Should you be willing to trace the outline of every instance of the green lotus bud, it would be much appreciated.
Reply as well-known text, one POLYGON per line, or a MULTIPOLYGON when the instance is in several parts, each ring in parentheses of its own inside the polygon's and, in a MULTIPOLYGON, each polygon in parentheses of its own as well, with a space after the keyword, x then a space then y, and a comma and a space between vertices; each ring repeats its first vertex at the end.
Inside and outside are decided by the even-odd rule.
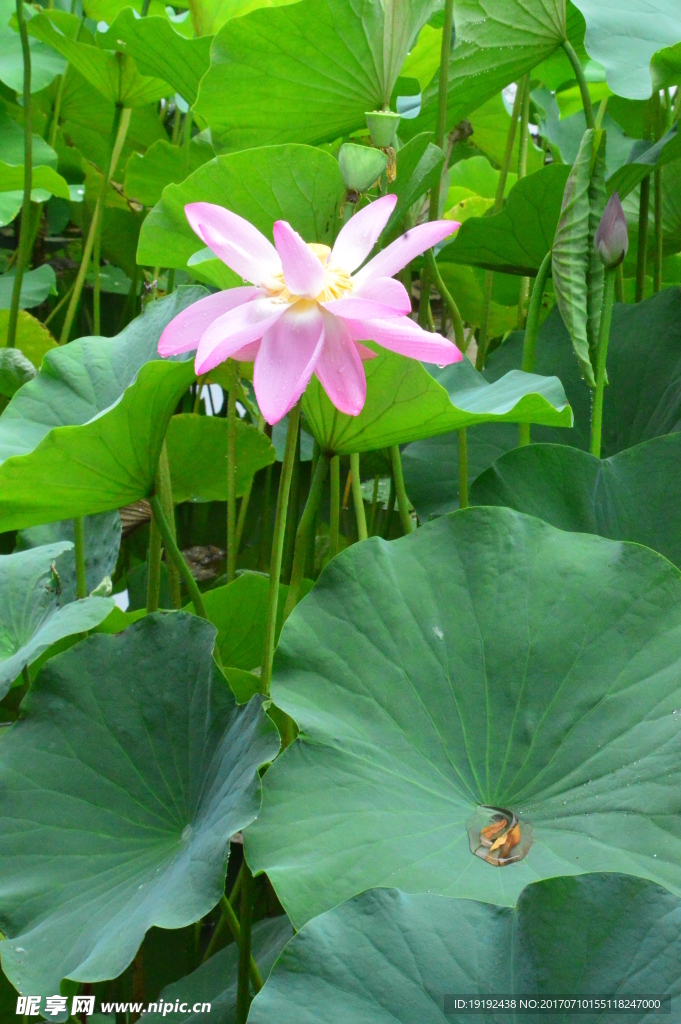
POLYGON ((341 174, 347 189, 359 192, 364 192, 370 188, 385 171, 387 164, 387 156, 378 149, 349 143, 341 146, 338 157, 341 174))
POLYGON ((622 263, 628 250, 628 229, 625 215, 617 192, 614 192, 607 204, 599 224, 595 238, 595 246, 604 265, 611 269, 622 263))
POLYGON ((399 114, 389 111, 374 111, 365 113, 366 120, 372 142, 376 148, 383 149, 395 146, 397 130, 401 119, 399 114))

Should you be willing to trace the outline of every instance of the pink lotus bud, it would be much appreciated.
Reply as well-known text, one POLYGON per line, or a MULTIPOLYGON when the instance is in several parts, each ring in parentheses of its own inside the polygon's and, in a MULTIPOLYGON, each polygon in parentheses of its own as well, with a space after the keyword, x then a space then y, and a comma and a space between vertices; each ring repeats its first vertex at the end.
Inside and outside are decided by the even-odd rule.
POLYGON ((598 227, 595 238, 595 246, 604 265, 608 268, 613 268, 622 263, 627 253, 629 244, 627 223, 618 193, 614 192, 608 202, 598 227))

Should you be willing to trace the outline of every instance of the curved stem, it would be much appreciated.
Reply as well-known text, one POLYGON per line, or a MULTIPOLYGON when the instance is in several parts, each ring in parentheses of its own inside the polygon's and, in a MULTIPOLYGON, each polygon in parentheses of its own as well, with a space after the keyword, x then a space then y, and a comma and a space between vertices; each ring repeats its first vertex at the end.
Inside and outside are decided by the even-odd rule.
POLYGON ((254 893, 253 876, 244 860, 244 871, 241 890, 241 905, 239 925, 240 930, 237 999, 237 1024, 246 1024, 251 1001, 250 992, 251 958, 251 930, 253 911, 253 899, 254 893))
POLYGON ((614 298, 615 270, 609 269, 606 273, 604 296, 600 326, 597 359, 596 388, 592 411, 590 452, 599 459, 601 457, 602 420, 606 364, 614 298))
POLYGON ((320 453, 314 472, 306 504, 297 529, 294 556, 287 599, 284 612, 284 621, 289 616, 299 600, 300 590, 304 575, 306 558, 309 545, 310 535, 315 526, 317 513, 320 505, 329 464, 329 458, 324 453, 320 453))
POLYGON ((332 456, 330 464, 330 507, 329 546, 330 557, 333 558, 337 555, 339 547, 340 525, 340 460, 339 456, 332 456))
POLYGON ((260 682, 260 690, 265 694, 269 693, 275 644, 277 615, 281 567, 290 489, 300 418, 301 404, 300 399, 289 413, 285 452, 281 472, 275 519, 270 568, 267 615, 260 682))
POLYGON ((367 540, 368 536, 364 501, 361 489, 360 460, 359 453, 355 453, 350 456, 352 487, 353 499, 357 524, 358 538, 359 541, 367 540))
MULTIPOLYGON (((114 123, 115 137, 108 174, 104 174, 100 192, 98 196, 83 252, 82 257, 60 337, 60 344, 65 344, 68 340, 90 262, 97 232, 101 232, 101 223, 103 219, 106 196, 109 185, 116 168, 125 139, 130 120, 131 108, 120 109, 117 105, 114 123)), ((99 276, 99 269, 95 267, 96 275, 99 276)))
POLYGON ((453 326, 455 337, 455 343, 461 352, 465 354, 466 348, 464 325, 457 305, 444 283, 432 249, 428 249, 424 254, 436 287, 440 294, 448 310, 453 326))
POLYGON ((21 288, 24 272, 30 259, 31 241, 32 139, 31 61, 28 36, 24 13, 23 0, 16 0, 16 10, 22 49, 23 63, 24 136, 24 181, 20 233, 15 275, 12 293, 6 346, 15 347, 21 288))
POLYGON ((458 439, 459 479, 459 508, 466 508, 469 506, 468 483, 468 460, 467 437, 466 428, 461 428, 457 431, 458 439))
POLYGON ((87 596, 86 572, 84 527, 84 520, 82 516, 74 517, 74 549, 76 572, 76 595, 79 600, 87 596))
POLYGON ((561 44, 571 64, 580 89, 583 107, 585 115, 587 128, 591 129, 595 129, 595 121, 593 108, 587 82, 581 64, 572 44, 566 38, 561 44))
MULTIPOLYGON (((174 540, 176 540, 175 512, 166 442, 164 438, 160 453, 155 482, 155 491, 159 496, 163 512, 174 540)), ((171 596, 173 607, 178 611, 181 607, 181 591, 179 573, 172 561, 168 561, 167 567, 171 596)))
POLYGON ((237 454, 237 422, 238 364, 231 358, 227 363, 229 376, 228 391, 227 434, 227 582, 231 583, 235 579, 237 555, 236 542, 237 521, 236 514, 237 454))
MULTIPOLYGON (((530 301, 523 345, 523 351, 521 368, 523 372, 534 373, 536 348, 543 297, 552 263, 552 250, 548 251, 541 264, 536 277, 530 301)), ((522 423, 520 427, 520 446, 530 444, 530 423, 522 423)))
MULTIPOLYGON (((213 938, 221 932, 225 924, 230 930, 237 944, 240 945, 241 935, 241 926, 230 901, 223 893, 220 903, 222 914, 215 931, 213 938)), ((259 992, 263 985, 262 977, 253 956, 251 954, 249 966, 250 979, 256 992, 259 992)), ((203 959, 207 960, 213 951, 210 944, 203 959)))
POLYGON ((409 504, 404 483, 403 473, 400 450, 398 444, 390 447, 391 461, 392 465, 394 485, 402 529, 405 535, 413 532, 413 524, 409 512, 409 504))
POLYGON ((158 496, 154 494, 149 499, 153 514, 158 526, 168 557, 172 560, 185 583, 188 592, 197 614, 204 619, 208 618, 201 593, 172 535, 161 506, 158 496))

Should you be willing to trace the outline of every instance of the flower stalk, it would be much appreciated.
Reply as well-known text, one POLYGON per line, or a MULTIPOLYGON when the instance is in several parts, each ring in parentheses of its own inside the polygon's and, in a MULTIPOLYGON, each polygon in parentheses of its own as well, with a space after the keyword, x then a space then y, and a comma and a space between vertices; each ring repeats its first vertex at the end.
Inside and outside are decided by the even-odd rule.
POLYGON ((284 541, 292 475, 301 413, 301 401, 300 399, 289 413, 285 451, 282 465, 275 518, 270 567, 267 613, 260 682, 260 691, 265 694, 269 693, 275 644, 278 602, 284 541))
POLYGON ((601 450, 603 407, 607 355, 610 333, 615 284, 615 268, 606 269, 603 305, 601 318, 597 353, 596 386, 592 409, 590 450, 592 455, 601 458, 601 450))
POLYGON ((29 262, 32 243, 31 193, 32 189, 32 111, 31 88, 31 61, 29 43, 24 11, 23 0, 16 0, 16 11, 22 50, 23 62, 24 137, 24 179, 20 234, 8 325, 7 347, 15 347, 21 289, 23 276, 29 262))
MULTIPOLYGON (((549 250, 542 262, 537 274, 529 305, 523 345, 523 351, 521 368, 523 372, 530 373, 534 372, 536 349, 543 298, 552 264, 552 250, 549 250)), ((530 423, 521 423, 519 429, 519 445, 523 446, 530 443, 530 423)))
POLYGON ((390 449, 391 460, 395 493, 403 533, 407 535, 413 532, 414 526, 409 511, 409 503, 404 482, 403 472, 400 449, 398 445, 393 445, 390 449))
POLYGON ((300 598, 300 590, 304 575, 306 559, 311 537, 313 536, 317 513, 321 502, 325 482, 329 467, 329 459, 326 454, 320 453, 315 467, 309 492, 304 510, 297 528, 293 562, 287 599, 284 612, 284 621, 290 615, 300 598))
POLYGON ((76 594, 78 600, 87 597, 86 571, 85 550, 84 525, 84 520, 82 516, 74 517, 73 523, 74 525, 74 551, 76 571, 76 594))
POLYGON ((238 374, 238 364, 231 359, 227 362, 229 378, 228 387, 227 437, 227 583, 232 582, 236 577, 237 545, 236 485, 237 481, 237 399, 239 379, 238 374))
POLYGON ((357 525, 358 539, 360 541, 366 540, 368 536, 364 501, 361 489, 360 458, 359 453, 354 453, 350 457, 352 488, 352 493, 357 525))

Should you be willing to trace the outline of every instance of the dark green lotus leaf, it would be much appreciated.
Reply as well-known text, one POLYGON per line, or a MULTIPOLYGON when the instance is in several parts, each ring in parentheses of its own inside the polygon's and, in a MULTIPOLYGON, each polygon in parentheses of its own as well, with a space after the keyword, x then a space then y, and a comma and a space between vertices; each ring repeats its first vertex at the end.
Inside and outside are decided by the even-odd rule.
POLYGON ((572 414, 558 379, 519 372, 510 373, 490 386, 467 359, 441 370, 432 365, 430 374, 420 363, 375 347, 378 356, 364 364, 367 381, 367 398, 363 411, 355 417, 338 413, 315 378, 309 384, 302 403, 309 429, 323 450, 340 454, 368 451, 408 442, 491 420, 511 422, 540 422, 571 426, 572 414))
MULTIPOLYGON (((448 73, 447 130, 451 130, 460 120, 477 109, 511 82, 517 81, 556 51, 567 32, 565 3, 558 0, 457 0, 454 10, 456 44, 450 56, 448 73)), ((424 92, 421 115, 414 120, 402 124, 400 133, 406 136, 435 128, 437 117, 438 80, 436 75, 424 92)))
POLYGON ((404 60, 421 27, 439 5, 438 0, 416 0, 412 3, 386 6, 381 0, 366 0, 359 6, 352 0, 306 0, 276 9, 255 10, 245 16, 229 20, 217 34, 211 48, 211 66, 201 83, 196 109, 209 124, 215 145, 221 151, 250 148, 273 143, 299 142, 315 144, 336 139, 366 126, 365 112, 382 109, 389 101, 404 60))
MULTIPOLYGON (((16 12, 16 7, 12 0, 0 0, 0 81, 21 95, 23 91, 24 71, 21 39, 18 32, 11 27, 10 20, 16 12)), ((33 39, 29 39, 31 66, 31 93, 46 89, 57 75, 63 73, 65 66, 65 60, 50 47, 33 39)))
MULTIPOLYGON (((238 969, 238 945, 232 943, 214 955, 195 971, 163 990, 157 1001, 175 1006, 177 1000, 188 1005, 188 1012, 173 1012, 173 1018, 176 1024, 205 1024, 205 1013, 192 1011, 196 1004, 210 1003, 210 1024, 236 1024, 237 973, 238 969)), ((275 961, 293 933, 292 927, 285 915, 273 918, 267 918, 255 924, 252 930, 252 952, 263 978, 267 978, 275 961)), ((159 1004, 159 1011, 145 1014, 145 1024, 160 1024, 164 1019, 162 1008, 159 1004)))
MULTIPOLYGON (((558 995, 616 994, 624 999, 645 994, 671 999, 672 1015, 681 1001, 681 903, 676 896, 645 880, 614 874, 594 874, 577 878, 559 877, 525 887, 516 908, 500 908, 477 902, 424 894, 410 896, 392 888, 367 891, 305 925, 284 950, 264 988, 255 1000, 248 1020, 253 1024, 328 1024, 341 1020, 346 1024, 419 1024, 480 1019, 493 1024, 535 1021, 537 1015, 505 1012, 468 1015, 447 1004, 456 995, 486 996, 495 995, 547 997, 558 995)), ((614 1024, 623 1014, 585 1011, 578 1016, 586 1024, 614 1024)), ((647 1010, 626 1017, 637 1022, 652 1019, 647 1010)), ((568 1020, 572 1015, 558 1012, 557 1019, 568 1020)))
POLYGON ((508 273, 535 275, 544 258, 552 245, 560 215, 563 195, 570 168, 560 164, 552 164, 518 181, 509 194, 506 205, 500 213, 490 216, 470 218, 463 223, 453 242, 445 246, 439 255, 439 260, 469 264, 508 273))
POLYGON ((194 616, 175 613, 150 615, 117 636, 93 635, 45 665, 22 707, 22 716, 3 739, 0 763, 2 778, 0 851, 2 904, 0 925, 7 938, 0 947, 4 971, 19 991, 53 995, 63 978, 89 982, 115 977, 131 962, 146 931, 152 926, 183 928, 208 913, 223 893, 229 838, 255 818, 260 804, 259 766, 275 757, 279 744, 275 728, 263 712, 259 697, 239 708, 212 663, 215 628, 194 616))
MULTIPOLYGON (((188 259, 205 248, 189 226, 184 211, 186 203, 202 201, 226 206, 251 222, 270 238, 274 221, 287 219, 306 241, 332 242, 341 225, 339 213, 345 190, 337 161, 327 152, 306 146, 285 145, 267 147, 218 157, 203 165, 179 185, 169 185, 164 191, 162 200, 147 217, 142 227, 137 256, 139 263, 186 268, 188 259)), ((219 286, 226 287, 243 283, 236 275, 220 264, 227 276, 224 282, 216 281, 219 286)), ((256 13, 279 14, 277 10, 256 13)))
MULTIPOLYGON (((121 540, 121 522, 118 510, 93 516, 87 516, 84 520, 84 543, 87 593, 91 593, 107 578, 113 575, 117 562, 121 540)), ((25 550, 64 540, 74 543, 74 529, 73 520, 69 519, 26 529, 17 534, 16 544, 17 550, 25 550)), ((63 602, 76 600, 76 582, 75 559, 72 552, 67 553, 57 561, 63 602)))
POLYGON ((170 91, 168 85, 161 79, 140 74, 132 58, 124 54, 110 52, 90 43, 78 41, 81 19, 62 11, 54 11, 35 13, 32 7, 27 12, 28 31, 30 35, 53 48, 100 93, 110 101, 125 107, 137 107, 156 102, 170 91))
POLYGON ((681 504, 681 483, 674 469, 681 457, 681 432, 651 440, 602 461, 587 453, 566 446, 535 444, 508 452, 476 480, 471 492, 471 503, 481 505, 503 505, 542 519, 561 529, 595 534, 617 540, 633 541, 653 548, 681 567, 681 525, 677 511, 681 504))
MULTIPOLYGON (((609 383, 604 399, 603 454, 605 458, 650 439, 678 430, 681 425, 681 365, 678 358, 681 342, 681 289, 671 287, 639 305, 614 305, 608 364, 609 383)), ((560 430, 545 426, 532 427, 532 441, 570 445, 588 451, 590 434, 591 391, 581 377, 568 335, 557 309, 553 310, 540 330, 536 358, 536 373, 560 378, 574 415, 574 427, 560 430)), ((456 432, 409 445, 402 454, 407 491, 422 520, 458 508, 458 440, 456 432)), ((518 431, 507 425, 490 423, 468 430, 469 477, 471 481, 507 451, 518 446, 518 431)), ((490 356, 483 376, 493 381, 521 365, 523 334, 515 333, 490 356)))
POLYGON ((607 188, 610 195, 616 190, 622 199, 627 195, 654 169, 681 158, 681 136, 678 130, 678 123, 675 123, 670 130, 658 141, 637 140, 632 148, 627 162, 608 178, 607 188))
POLYGON ((177 32, 167 18, 157 16, 137 17, 131 7, 120 11, 106 33, 98 35, 98 44, 128 55, 133 58, 140 72, 167 82, 190 104, 195 103, 200 80, 209 67, 211 36, 189 39, 177 32))
POLYGON ((0 530, 26 527, 78 515, 88 515, 121 507, 149 494, 167 425, 180 397, 195 377, 191 357, 162 361, 155 352, 162 329, 177 313, 207 293, 201 288, 182 288, 166 298, 150 303, 142 314, 115 338, 83 338, 47 353, 39 374, 18 391, 0 418, 0 530))
POLYGON ((66 557, 73 558, 72 545, 67 542, 58 542, 0 557, 0 697, 4 696, 24 667, 29 665, 58 640, 93 629, 105 619, 113 609, 113 601, 107 598, 95 597, 73 601, 61 592, 60 579, 61 566, 66 557))
POLYGON ((286 622, 275 660, 271 699, 298 723, 301 735, 265 775, 263 810, 245 837, 247 858, 254 871, 266 871, 295 927, 368 887, 395 885, 408 892, 433 892, 512 906, 527 883, 552 876, 606 870, 643 876, 681 894, 681 820, 678 789, 681 778, 681 578, 675 566, 647 548, 559 530, 506 508, 472 508, 442 518, 391 544, 375 539, 352 547, 329 563, 319 582, 286 622), (500 806, 519 816, 523 839, 532 842, 524 859, 497 868, 472 854, 467 830, 483 805, 500 806))
MULTIPOLYGON (((228 423, 225 417, 202 416, 190 414, 172 416, 168 427, 167 441, 173 496, 177 503, 190 500, 227 501, 227 441, 228 423)), ((266 435, 262 434, 252 425, 237 420, 237 456, 236 489, 237 496, 243 495, 254 474, 275 461, 275 450, 266 435)))
POLYGON ((397 203, 384 232, 384 238, 388 238, 392 234, 398 234, 402 228, 405 216, 413 204, 427 191, 433 187, 439 187, 445 156, 442 150, 433 143, 433 133, 425 132, 413 138, 398 151, 396 159, 396 177, 389 187, 390 193, 397 195, 397 203))
POLYGON ((174 146, 166 139, 158 140, 151 145, 144 154, 133 152, 127 162, 125 176, 125 195, 147 206, 153 206, 160 201, 165 187, 170 184, 182 182, 189 174, 215 156, 211 145, 198 138, 194 138, 188 146, 174 146))

